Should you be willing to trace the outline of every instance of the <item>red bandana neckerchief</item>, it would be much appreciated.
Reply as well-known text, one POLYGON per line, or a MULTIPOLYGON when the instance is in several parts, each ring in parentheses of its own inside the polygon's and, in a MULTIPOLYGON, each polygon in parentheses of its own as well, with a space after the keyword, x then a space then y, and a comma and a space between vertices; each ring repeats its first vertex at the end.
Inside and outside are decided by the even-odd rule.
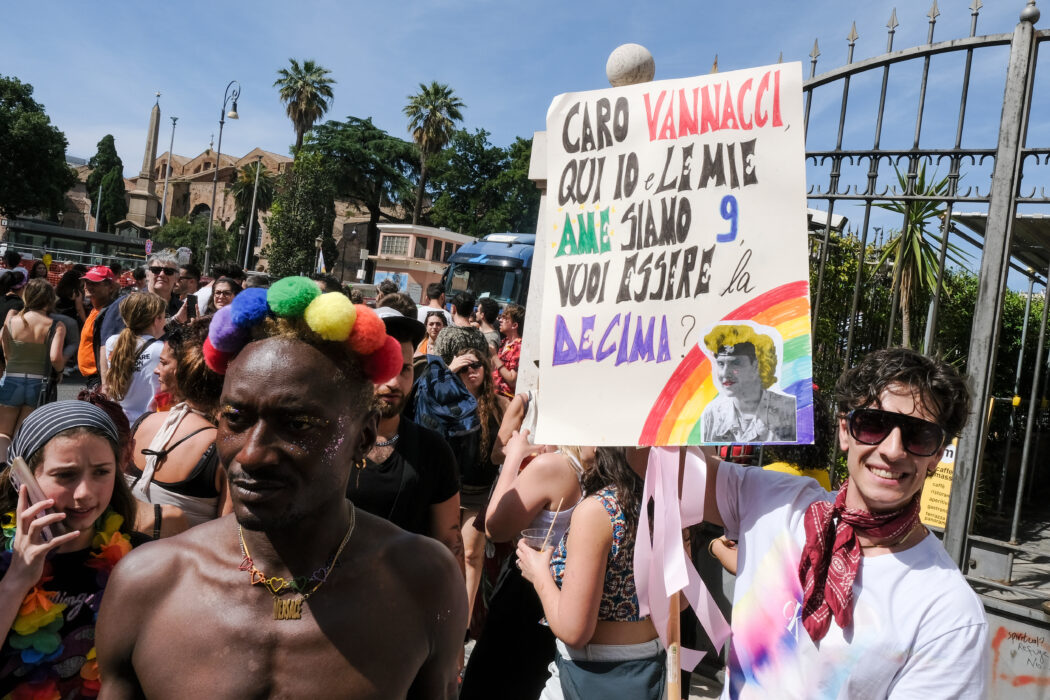
POLYGON ((856 537, 857 532, 871 538, 893 540, 902 536, 915 526, 919 519, 920 494, 916 493, 913 499, 901 509, 886 513, 875 513, 847 508, 845 503, 849 480, 842 485, 833 504, 824 500, 816 501, 808 507, 804 517, 806 540, 799 566, 799 579, 803 588, 802 622, 814 642, 820 641, 828 632, 832 615, 841 629, 852 624, 853 586, 861 558, 861 547, 856 537))

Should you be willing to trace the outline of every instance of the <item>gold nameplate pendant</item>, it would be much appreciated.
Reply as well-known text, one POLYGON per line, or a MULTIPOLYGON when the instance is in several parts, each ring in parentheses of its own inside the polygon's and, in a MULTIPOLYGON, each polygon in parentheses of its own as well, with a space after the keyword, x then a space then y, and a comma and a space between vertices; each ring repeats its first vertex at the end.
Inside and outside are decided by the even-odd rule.
POLYGON ((273 619, 278 620, 296 620, 301 619, 302 599, 291 599, 285 600, 274 598, 273 619))

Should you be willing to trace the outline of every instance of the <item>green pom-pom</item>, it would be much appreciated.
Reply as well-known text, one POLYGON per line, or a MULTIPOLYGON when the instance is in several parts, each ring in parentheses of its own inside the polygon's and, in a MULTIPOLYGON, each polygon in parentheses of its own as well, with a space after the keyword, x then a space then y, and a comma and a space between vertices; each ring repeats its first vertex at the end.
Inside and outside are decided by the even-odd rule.
POLYGON ((283 317, 301 317, 313 300, 322 295, 315 281, 305 277, 286 277, 276 282, 268 289, 266 298, 268 306, 274 314, 283 317))
POLYGON ((304 316, 306 322, 312 330, 326 340, 339 342, 346 341, 354 325, 356 318, 356 311, 352 302, 344 295, 338 292, 329 292, 321 295, 314 299, 306 309, 304 316))

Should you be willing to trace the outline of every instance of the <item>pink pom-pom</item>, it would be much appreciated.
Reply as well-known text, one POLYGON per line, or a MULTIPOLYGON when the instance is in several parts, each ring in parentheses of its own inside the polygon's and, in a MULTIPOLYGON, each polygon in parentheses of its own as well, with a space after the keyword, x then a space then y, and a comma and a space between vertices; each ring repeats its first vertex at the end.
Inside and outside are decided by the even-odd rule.
POLYGON ((382 319, 370 308, 364 305, 355 305, 356 312, 356 320, 347 341, 351 349, 360 355, 367 356, 381 349, 386 341, 386 328, 382 319))
POLYGON ((383 347, 369 355, 364 357, 362 363, 365 373, 374 384, 378 385, 386 383, 400 373, 404 363, 404 357, 401 344, 394 337, 386 336, 383 347))
POLYGON ((211 343, 209 338, 205 338, 202 349, 205 362, 208 368, 217 373, 223 375, 226 373, 228 365, 236 353, 227 353, 217 350, 211 343))

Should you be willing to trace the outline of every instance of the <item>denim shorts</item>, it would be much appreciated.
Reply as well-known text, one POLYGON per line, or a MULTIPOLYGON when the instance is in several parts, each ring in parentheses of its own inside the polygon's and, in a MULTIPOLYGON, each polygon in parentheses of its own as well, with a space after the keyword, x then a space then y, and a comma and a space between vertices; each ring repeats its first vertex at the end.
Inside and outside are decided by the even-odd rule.
POLYGON ((36 406, 43 386, 43 377, 37 376, 11 376, 6 373, 0 379, 0 405, 11 406, 36 406))

